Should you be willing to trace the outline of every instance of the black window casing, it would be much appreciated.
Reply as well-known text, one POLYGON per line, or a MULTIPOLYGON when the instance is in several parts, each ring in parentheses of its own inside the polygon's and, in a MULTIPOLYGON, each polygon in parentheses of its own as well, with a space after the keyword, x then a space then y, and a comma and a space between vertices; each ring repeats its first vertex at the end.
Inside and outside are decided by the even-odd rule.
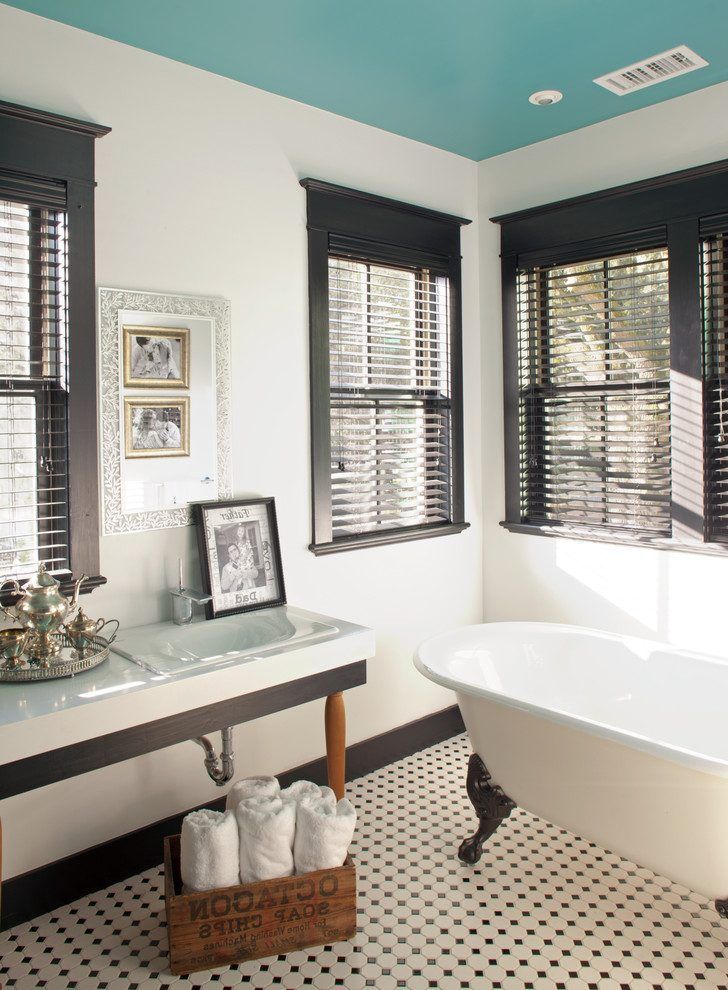
POLYGON ((306 189, 309 277, 311 471, 312 489, 312 539, 309 549, 317 555, 459 533, 469 526, 464 517, 463 426, 460 229, 469 220, 305 177, 300 184, 306 189), (452 516, 449 522, 387 529, 332 539, 328 258, 344 250, 351 256, 388 264, 432 266, 448 274, 450 297, 450 340, 452 460, 451 496, 452 516))
POLYGON ((501 525, 514 532, 653 546, 659 548, 726 554, 728 547, 708 542, 705 517, 703 335, 700 262, 701 232, 709 218, 728 214, 728 159, 678 172, 492 218, 501 228, 504 406, 505 518, 501 525), (662 244, 668 247, 673 461, 682 456, 678 469, 690 472, 680 480, 691 491, 690 506, 684 504, 674 486, 671 507, 673 538, 644 537, 631 533, 590 532, 582 534, 561 525, 531 525, 521 520, 518 353, 517 271, 532 266, 574 262, 662 244), (685 383, 693 394, 688 400, 685 394, 685 383), (689 431, 684 416, 692 418, 689 431))
POLYGON ((31 203, 34 187, 53 183, 65 189, 68 247, 68 437, 68 497, 70 574, 61 576, 61 589, 68 594, 76 578, 87 575, 81 591, 88 592, 107 581, 100 574, 99 545, 98 422, 96 375, 95 277, 94 236, 95 140, 109 132, 110 128, 0 101, 0 170, 4 184, 16 186, 19 200, 26 194, 31 203))

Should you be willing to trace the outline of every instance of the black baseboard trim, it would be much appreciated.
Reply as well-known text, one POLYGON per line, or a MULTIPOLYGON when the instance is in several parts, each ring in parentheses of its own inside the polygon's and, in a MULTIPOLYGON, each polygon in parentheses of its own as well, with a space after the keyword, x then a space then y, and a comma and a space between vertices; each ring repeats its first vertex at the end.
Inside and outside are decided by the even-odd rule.
MULTIPOLYGON (((2 885, 0 931, 10 928, 160 864, 164 837, 178 832, 188 810, 6 881, 2 885)), ((459 709, 454 706, 350 746, 347 750, 347 781, 372 772, 464 731, 464 726, 459 709)), ((327 780, 325 756, 278 775, 283 787, 297 779, 308 779, 323 785, 327 780)), ((219 810, 224 807, 224 797, 205 805, 219 810)))

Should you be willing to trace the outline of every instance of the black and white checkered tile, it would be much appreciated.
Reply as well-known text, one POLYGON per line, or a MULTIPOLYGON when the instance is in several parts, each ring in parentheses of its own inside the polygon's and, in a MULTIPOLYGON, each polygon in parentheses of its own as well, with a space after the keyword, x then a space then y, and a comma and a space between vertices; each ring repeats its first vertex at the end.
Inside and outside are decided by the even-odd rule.
POLYGON ((456 857, 457 844, 475 825, 463 787, 469 744, 460 736, 354 782, 349 792, 361 815, 355 847, 359 884, 359 930, 354 940, 186 977, 172 977, 167 970, 161 871, 150 871, 0 936, 0 986, 9 990, 144 990, 172 986, 213 990, 238 986, 361 990, 432 990, 648 990, 665 986, 677 990, 725 990, 728 986, 728 927, 705 899, 518 809, 489 842, 477 868, 461 866, 456 857))

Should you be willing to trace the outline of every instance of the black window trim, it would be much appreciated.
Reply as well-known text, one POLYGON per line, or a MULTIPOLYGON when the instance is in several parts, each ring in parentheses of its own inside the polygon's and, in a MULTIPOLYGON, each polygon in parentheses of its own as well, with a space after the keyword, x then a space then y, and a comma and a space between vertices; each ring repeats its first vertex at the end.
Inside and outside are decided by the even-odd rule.
POLYGON ((461 277, 460 228, 471 220, 311 178, 299 180, 307 194, 308 268, 310 345, 309 355, 312 508, 312 539, 308 549, 317 556, 367 547, 387 545, 462 532, 469 526, 464 515, 461 277), (347 254, 385 263, 430 266, 447 275, 450 283, 450 351, 452 387, 451 408, 452 448, 452 518, 449 522, 397 528, 332 539, 331 480, 328 255, 347 254))
POLYGON ((97 408, 94 237, 95 140, 110 132, 110 127, 0 101, 0 164, 5 180, 31 199, 34 187, 55 185, 65 193, 68 229, 69 380, 68 421, 69 448, 68 453, 69 542, 70 576, 63 575, 62 588, 67 593, 81 573, 88 575, 81 591, 89 592, 107 581, 100 573, 100 528, 98 462, 98 412, 97 408))
MULTIPOLYGON (((699 485, 699 514, 672 501, 673 536, 669 538, 562 525, 534 525, 522 522, 519 469, 519 417, 517 302, 517 271, 522 267, 579 261, 660 243, 667 244, 669 269, 671 380, 683 375, 697 382, 703 396, 703 331, 701 313, 700 276, 701 231, 710 228, 711 219, 728 213, 728 159, 492 218, 501 228, 504 407, 505 518, 500 525, 513 532, 720 555, 728 554, 728 545, 707 542, 704 512, 704 415, 700 423, 701 443, 694 450, 693 480, 699 485), (675 525, 682 536, 675 536, 675 525), (687 527, 693 535, 684 535, 687 527)), ((676 415, 672 417, 673 450, 679 446, 675 439, 688 439, 676 415)))

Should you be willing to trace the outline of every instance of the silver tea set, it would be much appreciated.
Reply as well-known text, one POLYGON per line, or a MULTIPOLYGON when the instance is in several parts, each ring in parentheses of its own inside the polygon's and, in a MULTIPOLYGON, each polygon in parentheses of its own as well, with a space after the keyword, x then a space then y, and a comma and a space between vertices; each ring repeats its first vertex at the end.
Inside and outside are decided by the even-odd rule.
POLYGON ((38 668, 50 668, 65 646, 73 647, 77 661, 97 646, 101 630, 112 623, 117 626, 110 640, 103 641, 107 644, 114 639, 119 626, 118 620, 92 619, 80 608, 72 621, 65 621, 78 605, 78 597, 85 575, 76 581, 72 596, 68 598, 61 594, 59 583, 46 569, 42 562, 36 575, 23 586, 13 579, 2 590, 16 593, 21 598, 10 608, 2 607, 2 611, 13 621, 21 625, 0 629, 0 649, 1 669, 11 671, 27 665, 38 668))

